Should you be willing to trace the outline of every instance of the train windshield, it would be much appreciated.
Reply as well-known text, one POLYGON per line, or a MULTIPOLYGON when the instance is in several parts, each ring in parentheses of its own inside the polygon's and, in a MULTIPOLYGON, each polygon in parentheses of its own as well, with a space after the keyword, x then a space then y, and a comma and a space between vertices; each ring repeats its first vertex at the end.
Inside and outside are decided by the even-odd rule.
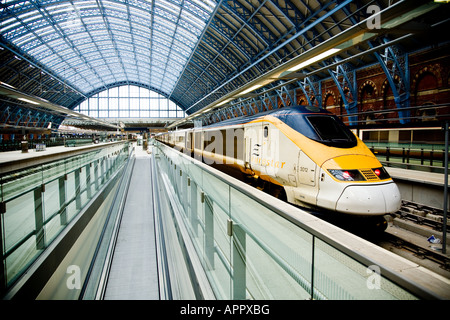
POLYGON ((348 148, 356 146, 357 142, 356 138, 352 132, 341 122, 333 116, 327 115, 310 115, 306 116, 307 120, 314 130, 318 138, 313 137, 309 137, 315 140, 319 141, 327 145, 344 148, 348 148))
POLYGON ((295 130, 309 138, 329 146, 341 148, 349 148, 357 145, 357 140, 353 133, 335 116, 325 111, 318 109, 310 110, 311 108, 300 106, 280 110, 272 114, 295 130))

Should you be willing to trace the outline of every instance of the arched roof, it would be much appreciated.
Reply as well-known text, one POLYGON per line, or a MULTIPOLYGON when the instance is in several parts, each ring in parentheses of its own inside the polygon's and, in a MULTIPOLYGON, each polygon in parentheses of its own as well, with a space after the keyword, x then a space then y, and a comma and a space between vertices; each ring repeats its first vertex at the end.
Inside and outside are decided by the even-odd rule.
MULTIPOLYGON (((392 0, 366 0, 362 1, 342 0, 327 1, 315 0, 85 0, 2 0, 0 6, 1 27, 0 58, 4 61, 0 68, 0 80, 32 94, 36 94, 57 104, 72 108, 88 97, 110 87, 126 84, 142 86, 158 92, 174 101, 190 114, 201 109, 212 102, 263 74, 310 50, 367 19, 369 5, 376 5, 381 11, 391 6, 392 0)), ((362 53, 371 48, 367 42, 363 42, 339 53, 337 59, 344 59, 362 53)), ((376 62, 375 56, 362 56, 349 62, 354 68, 376 62)))
POLYGON ((90 0, 50 1, 7 1, 2 4, 2 22, 1 31, 3 40, 16 46, 63 79, 85 95, 101 90, 118 83, 139 83, 156 89, 169 95, 176 83, 201 35, 216 5, 215 1, 205 0, 160 0, 148 1, 126 0, 90 0))

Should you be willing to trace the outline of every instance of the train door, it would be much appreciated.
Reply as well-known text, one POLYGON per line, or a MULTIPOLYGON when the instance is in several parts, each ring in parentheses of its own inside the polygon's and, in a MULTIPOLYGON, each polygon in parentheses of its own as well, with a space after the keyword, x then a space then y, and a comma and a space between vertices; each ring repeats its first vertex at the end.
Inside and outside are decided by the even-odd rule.
POLYGON ((244 165, 245 169, 251 169, 251 144, 252 140, 251 137, 244 136, 244 165))
POLYGON ((196 160, 202 161, 202 148, 203 142, 202 135, 203 137, 202 131, 198 130, 199 131, 195 131, 194 136, 194 156, 196 160))
POLYGON ((253 170, 261 165, 262 149, 262 134, 261 125, 262 124, 259 123, 249 126, 245 129, 244 137, 245 143, 245 154, 244 159, 246 168, 253 170))
POLYGON ((318 187, 318 183, 316 183, 316 175, 317 167, 316 163, 312 160, 304 153, 301 150, 300 153, 297 173, 298 177, 298 181, 296 193, 296 198, 307 203, 315 205, 317 200, 318 187))
POLYGON ((269 129, 269 123, 262 123, 261 132, 261 165, 265 171, 266 175, 274 176, 275 172, 274 168, 275 166, 275 161, 276 155, 273 154, 273 147, 272 149, 273 143, 272 130, 269 129))
POLYGON ((299 157, 298 172, 298 179, 299 183, 305 185, 314 187, 316 184, 315 178, 316 176, 316 168, 317 166, 315 162, 308 157, 305 153, 301 152, 300 153, 299 157))
POLYGON ((193 135, 192 131, 188 131, 190 132, 186 132, 186 140, 185 153, 191 156, 192 156, 193 140, 193 135))

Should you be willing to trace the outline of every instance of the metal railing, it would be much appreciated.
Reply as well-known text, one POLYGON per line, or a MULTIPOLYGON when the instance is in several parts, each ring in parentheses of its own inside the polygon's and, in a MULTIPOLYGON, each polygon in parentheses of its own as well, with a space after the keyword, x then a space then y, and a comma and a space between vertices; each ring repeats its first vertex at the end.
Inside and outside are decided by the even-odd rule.
POLYGON ((393 271, 394 267, 403 264, 410 270, 411 264, 369 243, 277 199, 267 196, 262 192, 212 169, 204 164, 158 142, 154 142, 161 174, 166 174, 172 186, 179 206, 183 207, 182 218, 213 291, 216 299, 402 299, 435 298, 440 296, 426 288, 427 275, 418 269, 417 274, 424 282, 420 283, 404 278, 397 272, 393 271))
POLYGON ((1 285, 1 292, 7 290, 27 269, 78 214, 102 186, 106 184, 116 171, 120 169, 125 161, 129 156, 129 143, 124 143, 104 147, 76 156, 2 174, 0 178, 0 215, 2 262, 0 267, 1 285))
POLYGON ((387 166, 424 171, 431 172, 444 173, 445 169, 445 145, 409 144, 395 143, 383 143, 366 141, 365 143, 378 159, 382 163, 387 166))

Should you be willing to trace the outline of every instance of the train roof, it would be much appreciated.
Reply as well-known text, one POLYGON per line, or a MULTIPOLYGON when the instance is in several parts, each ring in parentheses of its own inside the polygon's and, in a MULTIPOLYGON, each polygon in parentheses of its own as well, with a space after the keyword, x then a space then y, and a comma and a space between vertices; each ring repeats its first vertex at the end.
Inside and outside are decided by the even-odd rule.
POLYGON ((260 113, 251 116, 247 116, 226 120, 220 122, 203 128, 203 129, 223 127, 248 123, 252 121, 269 115, 277 118, 290 127, 311 139, 329 146, 345 148, 353 147, 358 143, 352 132, 333 114, 327 110, 311 106, 305 106, 301 105, 291 107, 278 109, 260 113))
POLYGON ((257 113, 250 116, 243 116, 225 120, 220 122, 216 123, 203 127, 204 129, 209 128, 227 126, 243 124, 247 123, 268 115, 278 118, 284 122, 286 122, 287 118, 292 115, 305 114, 332 114, 328 111, 314 106, 297 105, 297 106, 288 107, 257 113))

